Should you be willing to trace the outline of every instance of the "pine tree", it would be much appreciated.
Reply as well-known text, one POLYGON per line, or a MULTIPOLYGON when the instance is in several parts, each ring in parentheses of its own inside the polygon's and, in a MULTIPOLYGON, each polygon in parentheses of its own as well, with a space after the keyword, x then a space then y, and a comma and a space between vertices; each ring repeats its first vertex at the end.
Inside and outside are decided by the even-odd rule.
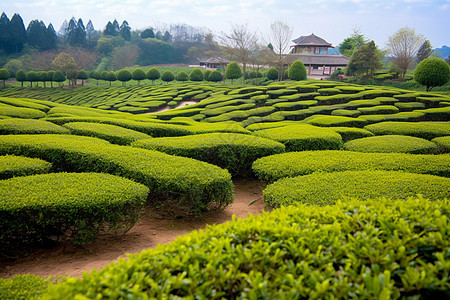
POLYGON ((433 51, 431 44, 429 40, 426 40, 421 46, 418 51, 416 59, 417 63, 419 63, 430 56, 433 51))
POLYGON ((120 27, 120 34, 124 40, 129 41, 131 38, 131 29, 127 21, 125 19, 120 27))
POLYGON ((11 51, 11 52, 16 53, 21 52, 23 48, 23 46, 26 41, 27 36, 26 35, 26 30, 24 25, 23 20, 19 14, 14 14, 12 18, 11 19, 9 29, 12 38, 11 51))
POLYGON ((10 46, 11 42, 11 35, 9 29, 10 25, 10 21, 6 14, 5 15, 4 11, 0 17, 0 53, 9 53, 10 46))

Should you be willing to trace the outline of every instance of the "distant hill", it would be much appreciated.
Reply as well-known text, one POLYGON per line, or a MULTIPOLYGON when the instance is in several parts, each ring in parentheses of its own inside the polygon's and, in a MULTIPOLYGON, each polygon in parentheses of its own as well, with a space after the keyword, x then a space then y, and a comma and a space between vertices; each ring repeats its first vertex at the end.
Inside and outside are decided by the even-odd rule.
POLYGON ((444 45, 440 48, 435 48, 434 51, 439 52, 440 52, 440 57, 445 59, 446 58, 450 55, 450 47, 444 45))

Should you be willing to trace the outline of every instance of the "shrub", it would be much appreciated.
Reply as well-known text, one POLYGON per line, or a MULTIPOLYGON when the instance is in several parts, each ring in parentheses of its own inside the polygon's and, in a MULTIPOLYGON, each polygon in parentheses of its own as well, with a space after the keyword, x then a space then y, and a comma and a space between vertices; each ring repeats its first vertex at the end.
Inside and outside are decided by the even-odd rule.
POLYGON ((301 61, 297 60, 292 64, 288 70, 288 75, 291 80, 299 81, 302 80, 306 80, 307 78, 307 74, 306 69, 304 65, 301 61))
POLYGON ((84 81, 88 79, 89 78, 89 74, 84 70, 81 70, 77 72, 77 79, 81 79, 82 81, 82 85, 84 85, 84 81))
POLYGON ((85 274, 82 279, 70 279, 49 288, 47 299, 67 299, 103 297, 107 298, 142 299, 153 298, 162 299, 195 297, 209 299, 382 299, 387 295, 393 299, 412 297, 420 298, 432 291, 438 298, 445 299, 449 288, 447 275, 448 224, 449 204, 447 200, 431 201, 421 198, 413 198, 406 200, 392 200, 388 199, 361 201, 356 200, 340 201, 333 206, 318 207, 310 205, 282 208, 271 213, 237 220, 209 227, 200 232, 195 231, 168 244, 133 255, 101 270, 85 274))
POLYGON ((52 162, 54 169, 58 171, 93 172, 104 172, 128 178, 144 184, 151 189, 152 199, 178 199, 185 200, 190 209, 198 210, 203 209, 209 202, 225 205, 229 204, 232 200, 233 189, 230 174, 226 171, 210 164, 187 158, 173 156, 158 152, 126 146, 112 145, 105 141, 96 138, 88 137, 60 135, 11 135, 7 136, 0 136, 0 154, 14 154, 40 158, 52 162))
POLYGON ((24 275, 15 275, 12 279, 0 278, 0 299, 37 299, 47 292, 48 287, 51 283, 49 279, 45 279, 35 275, 29 274, 24 275))
POLYGON ((0 70, 0 80, 3 81, 3 87, 7 86, 6 85, 6 79, 7 81, 10 77, 10 74, 8 70, 4 68, 3 68, 1 69, 0 70))
POLYGON ((161 77, 161 75, 159 71, 156 67, 152 67, 146 74, 148 79, 152 81, 152 85, 153 84, 155 83, 153 82, 161 77))
POLYGON ((444 152, 450 152, 450 136, 445 136, 443 137, 439 137, 432 139, 432 142, 436 143, 443 153, 444 152))
POLYGON ((441 155, 422 155, 399 153, 368 153, 345 151, 306 151, 281 154, 266 157, 256 160, 252 167, 256 175, 260 178, 270 182, 286 177, 292 177, 310 174, 318 171, 329 172, 333 172, 351 170, 395 170, 414 173, 435 175, 439 176, 450 177, 450 155, 445 154, 441 155))
POLYGON ((205 70, 204 75, 203 73, 204 80, 209 81, 209 75, 213 72, 210 70, 205 70))
POLYGON ((367 107, 357 108, 357 110, 361 112, 363 114, 394 114, 399 112, 399 110, 396 106, 388 105, 381 105, 379 106, 367 107))
POLYGON ((373 136, 374 134, 371 132, 367 130, 359 128, 347 127, 329 127, 329 129, 330 129, 341 135, 342 138, 344 142, 345 142, 356 139, 373 136))
POLYGON ((273 67, 271 69, 270 67, 266 74, 267 78, 270 80, 278 80, 278 73, 279 73, 277 69, 273 67))
POLYGON ((223 77, 223 75, 218 71, 217 70, 213 71, 208 77, 207 80, 211 82, 217 82, 222 81, 223 77))
POLYGON ((339 149, 342 145, 342 139, 340 135, 331 130, 306 124, 300 124, 298 125, 292 125, 279 128, 275 128, 260 130, 254 133, 255 135, 274 140, 283 144, 286 146, 286 151, 322 150, 329 149, 339 149))
POLYGON ((313 100, 305 100, 303 101, 289 102, 285 102, 277 103, 273 105, 274 107, 279 109, 280 110, 295 110, 306 109, 312 106, 313 106, 317 105, 317 101, 313 100))
POLYGON ((423 121, 425 117, 425 113, 417 111, 414 111, 410 112, 400 112, 395 114, 381 115, 361 115, 357 118, 363 120, 369 123, 375 123, 387 121, 399 121, 414 122, 423 121))
POLYGON ((382 152, 387 153, 394 152, 418 154, 431 154, 437 152, 437 147, 434 143, 421 138, 397 135, 386 135, 382 136, 378 136, 368 137, 350 141, 345 143, 343 148, 350 151, 365 152, 382 152))
POLYGON ((227 79, 231 79, 233 84, 233 80, 242 77, 242 72, 239 66, 234 62, 230 62, 227 66, 225 72, 225 78, 227 79))
POLYGON ((209 134, 202 134, 191 136, 171 138, 160 138, 145 140, 141 140, 133 143, 132 146, 139 147, 164 152, 169 154, 183 156, 192 158, 207 162, 228 170, 233 176, 242 177, 246 177, 252 175, 251 166, 253 161, 261 157, 284 152, 284 145, 274 141, 254 136, 230 133, 213 133, 209 134))
POLYGON ((361 116, 361 111, 357 110, 338 109, 337 109, 333 110, 332 109, 331 115, 334 116, 341 116, 354 118, 359 116, 360 114, 361 116))
POLYGON ((264 202, 271 207, 277 207, 291 205, 298 202, 307 204, 324 205, 333 204, 340 199, 345 198, 372 199, 379 199, 383 197, 394 199, 404 199, 420 194, 424 197, 434 200, 439 199, 449 198, 450 193, 447 187, 450 185, 450 178, 421 174, 417 174, 395 171, 365 171, 349 171, 326 173, 316 173, 308 175, 282 179, 268 186, 264 191, 264 202))
POLYGON ((347 127, 363 127, 368 123, 364 120, 361 120, 361 119, 342 116, 336 116, 334 115, 330 116, 326 116, 314 115, 310 119, 306 120, 307 123, 312 125, 324 127, 349 126, 347 127))
POLYGON ((437 137, 450 135, 450 123, 422 122, 380 122, 382 123, 373 124, 365 126, 364 129, 368 130, 376 135, 404 135, 417 137, 429 140, 433 139, 437 137))
POLYGON ((106 81, 110 81, 109 82, 110 87, 113 81, 117 81, 117 77, 116 73, 115 73, 112 71, 111 71, 107 73, 106 76, 106 81))
POLYGON ((126 82, 130 81, 132 79, 132 75, 130 71, 126 69, 122 69, 116 73, 117 75, 117 79, 122 82, 123 86, 126 86, 126 82))
POLYGON ((53 133, 58 134, 56 133, 66 134, 70 133, 70 131, 58 125, 48 122, 40 120, 30 119, 24 119, 12 118, 10 119, 0 120, 0 134, 32 134, 53 133))
POLYGON ((0 97, 0 104, 3 103, 13 106, 29 108, 36 109, 40 110, 44 112, 46 112, 51 108, 48 106, 44 105, 34 102, 34 99, 22 99, 16 98, 0 97))
POLYGON ((181 71, 177 73, 176 78, 177 81, 188 81, 189 77, 187 73, 185 71, 181 71))
POLYGON ((144 186, 133 181, 108 174, 88 173, 55 173, 11 178, 0 182, 0 240, 5 244, 40 238, 44 238, 50 235, 66 235, 76 243, 83 244, 94 239, 96 235, 106 223, 109 230, 129 230, 139 218, 140 209, 145 204, 149 190, 144 186))
POLYGON ((338 94, 342 93, 340 92, 342 91, 336 88, 321 88, 316 91, 322 96, 329 96, 338 94))
POLYGON ((140 85, 140 81, 145 80, 147 77, 146 73, 140 68, 136 68, 132 73, 132 79, 137 81, 138 82, 138 86, 140 85))
POLYGON ((444 60, 436 58, 427 58, 420 62, 416 68, 414 72, 414 80, 420 84, 426 86, 426 90, 427 92, 434 87, 443 85, 449 82, 450 78, 450 67, 444 60))
POLYGON ((193 69, 189 75, 189 80, 192 81, 203 81, 203 73, 201 69, 197 68, 193 69))
POLYGON ((401 111, 413 111, 417 109, 423 109, 425 108, 425 104, 420 102, 408 102, 406 103, 402 102, 398 102, 400 103, 395 103, 395 106, 401 111))
POLYGON ((46 115, 45 113, 39 110, 30 108, 1 105, 0 108, 0 115, 5 116, 13 117, 14 118, 33 119, 37 119, 45 117, 46 115))
POLYGON ((164 71, 161 75, 161 80, 168 83, 169 82, 173 81, 175 79, 174 75, 171 71, 167 70, 168 71, 164 71))
POLYGON ((44 161, 40 159, 18 156, 10 155, 0 156, 0 179, 5 179, 17 176, 23 176, 37 174, 48 173, 52 167, 51 163, 44 161))
POLYGON ((446 106, 448 107, 433 108, 420 110, 413 111, 417 113, 422 113, 424 114, 424 118, 428 121, 446 121, 450 120, 450 107, 446 106))
POLYGON ((73 134, 85 136, 97 137, 108 141, 114 144, 127 145, 137 140, 144 139, 148 139, 152 137, 148 135, 140 132, 139 132, 114 125, 94 123, 80 122, 72 122, 62 125, 66 128, 73 132, 73 134))
POLYGON ((62 72, 58 70, 59 71, 56 71, 53 75, 52 80, 56 82, 58 82, 58 84, 60 84, 66 80, 66 76, 62 72))

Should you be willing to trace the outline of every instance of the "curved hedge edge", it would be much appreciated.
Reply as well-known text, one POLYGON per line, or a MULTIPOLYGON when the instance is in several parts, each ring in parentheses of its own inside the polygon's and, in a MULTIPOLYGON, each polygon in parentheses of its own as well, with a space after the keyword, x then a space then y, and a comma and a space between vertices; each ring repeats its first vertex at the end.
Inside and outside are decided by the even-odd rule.
POLYGON ((51 172, 52 164, 46 161, 36 158, 30 158, 21 156, 9 155, 0 156, 0 179, 6 179, 17 176, 24 176, 36 174, 41 174, 51 172))
POLYGON ((438 137, 431 140, 433 142, 439 146, 441 152, 446 153, 446 152, 450 152, 450 136, 446 136, 442 137, 438 137))
POLYGON ((423 154, 434 154, 438 153, 438 148, 436 144, 430 141, 416 137, 397 135, 384 135, 382 136, 376 136, 361 138, 346 142, 343 146, 344 150, 360 152, 378 152, 389 153, 396 152, 400 153, 423 154))

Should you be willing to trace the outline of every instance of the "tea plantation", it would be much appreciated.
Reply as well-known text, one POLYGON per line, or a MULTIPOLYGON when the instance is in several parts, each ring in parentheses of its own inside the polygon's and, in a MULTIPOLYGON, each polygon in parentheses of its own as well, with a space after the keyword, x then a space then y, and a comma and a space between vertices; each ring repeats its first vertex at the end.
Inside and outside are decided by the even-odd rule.
POLYGON ((104 231, 125 232, 133 226, 146 206, 180 207, 185 214, 195 214, 232 204, 234 195, 233 179, 260 179, 268 184, 264 192, 264 203, 279 210, 211 227, 179 238, 172 243, 139 253, 78 279, 68 278, 56 284, 32 275, 0 280, 0 299, 40 296, 44 299, 254 299, 398 299, 444 299, 450 297, 450 121, 450 97, 439 94, 409 91, 388 87, 351 85, 340 82, 307 80, 272 83, 266 86, 246 86, 197 82, 125 87, 80 87, 75 89, 7 87, 0 91, 0 249, 11 249, 53 236, 78 244, 90 242, 104 231))

